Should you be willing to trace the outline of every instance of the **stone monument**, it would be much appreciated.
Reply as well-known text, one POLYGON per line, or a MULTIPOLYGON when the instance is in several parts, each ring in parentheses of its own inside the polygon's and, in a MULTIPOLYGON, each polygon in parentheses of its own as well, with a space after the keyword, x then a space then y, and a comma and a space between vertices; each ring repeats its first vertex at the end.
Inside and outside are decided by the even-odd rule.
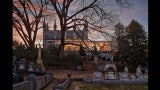
POLYGON ((102 72, 97 71, 93 73, 94 75, 94 79, 97 80, 103 80, 102 72))
POLYGON ((128 67, 126 66, 125 65, 124 72, 119 73, 119 76, 120 80, 129 80, 129 76, 128 78, 129 74, 128 67))
POLYGON ((136 70, 136 75, 138 76, 142 75, 142 71, 140 66, 139 64, 136 70))
POLYGON ((45 68, 42 61, 41 54, 41 45, 39 44, 38 52, 38 56, 37 63, 38 67, 41 71, 45 71, 45 68))
POLYGON ((27 61, 25 59, 21 59, 18 63, 18 73, 25 73, 26 71, 26 65, 25 61, 27 61))
POLYGON ((128 74, 129 73, 127 65, 126 67, 125 65, 124 72, 128 74))
POLYGON ((34 63, 32 62, 30 62, 28 68, 28 72, 34 72, 34 63))
POLYGON ((136 70, 136 75, 137 79, 143 79, 141 67, 139 64, 136 70))
POLYGON ((113 61, 111 62, 112 61, 108 61, 105 66, 104 71, 106 72, 105 75, 105 79, 118 79, 117 72, 117 68, 113 61))

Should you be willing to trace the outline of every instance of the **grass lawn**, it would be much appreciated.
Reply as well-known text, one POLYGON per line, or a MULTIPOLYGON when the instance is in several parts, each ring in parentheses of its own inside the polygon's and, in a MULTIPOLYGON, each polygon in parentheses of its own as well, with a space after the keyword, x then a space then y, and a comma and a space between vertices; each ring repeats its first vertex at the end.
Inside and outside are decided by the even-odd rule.
POLYGON ((120 84, 86 84, 82 82, 72 82, 68 88, 67 90, 148 90, 148 85, 134 85, 120 84))

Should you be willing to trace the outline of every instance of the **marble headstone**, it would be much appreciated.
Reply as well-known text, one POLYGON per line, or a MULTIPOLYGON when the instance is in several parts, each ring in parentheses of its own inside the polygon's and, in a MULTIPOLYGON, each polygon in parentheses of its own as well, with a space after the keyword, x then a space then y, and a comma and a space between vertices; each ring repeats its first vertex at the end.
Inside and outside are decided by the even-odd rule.
POLYGON ((122 80, 129 80, 128 74, 124 72, 120 72, 119 75, 119 79, 122 80))
POLYGON ((105 79, 118 79, 118 78, 115 73, 116 72, 109 71, 111 72, 106 72, 105 75, 105 79))
POLYGON ((97 71, 93 73, 94 75, 94 79, 98 80, 102 80, 103 79, 102 72, 97 71))
POLYGON ((128 71, 128 67, 126 66, 125 66, 124 71, 126 73, 130 72, 128 71))
POLYGON ((136 70, 136 74, 137 76, 141 76, 142 75, 142 71, 140 65, 139 65, 136 70))
POLYGON ((34 63, 32 62, 29 63, 28 71, 30 72, 34 72, 34 63))

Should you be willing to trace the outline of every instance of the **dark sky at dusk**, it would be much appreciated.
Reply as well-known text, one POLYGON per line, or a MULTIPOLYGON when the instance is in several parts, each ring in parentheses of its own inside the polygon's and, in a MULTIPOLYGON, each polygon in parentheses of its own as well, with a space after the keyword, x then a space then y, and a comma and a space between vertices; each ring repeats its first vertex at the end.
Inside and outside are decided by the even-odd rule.
POLYGON ((121 16, 120 17, 121 24, 122 22, 125 26, 129 24, 132 19, 133 19, 137 20, 140 24, 144 26, 145 31, 148 32, 148 0, 134 0, 133 2, 134 6, 132 8, 124 10, 121 16))

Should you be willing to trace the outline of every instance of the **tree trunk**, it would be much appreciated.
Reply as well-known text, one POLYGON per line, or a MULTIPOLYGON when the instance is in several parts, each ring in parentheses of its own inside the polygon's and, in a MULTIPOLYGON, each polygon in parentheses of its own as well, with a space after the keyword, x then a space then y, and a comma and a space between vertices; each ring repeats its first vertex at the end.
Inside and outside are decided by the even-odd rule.
POLYGON ((29 46, 28 47, 32 48, 36 47, 34 45, 34 41, 29 40, 31 41, 29 41, 29 46))
POLYGON ((65 34, 66 28, 62 28, 64 27, 62 25, 61 32, 61 43, 59 47, 59 58, 62 59, 64 51, 65 42, 64 38, 65 40, 65 34))

